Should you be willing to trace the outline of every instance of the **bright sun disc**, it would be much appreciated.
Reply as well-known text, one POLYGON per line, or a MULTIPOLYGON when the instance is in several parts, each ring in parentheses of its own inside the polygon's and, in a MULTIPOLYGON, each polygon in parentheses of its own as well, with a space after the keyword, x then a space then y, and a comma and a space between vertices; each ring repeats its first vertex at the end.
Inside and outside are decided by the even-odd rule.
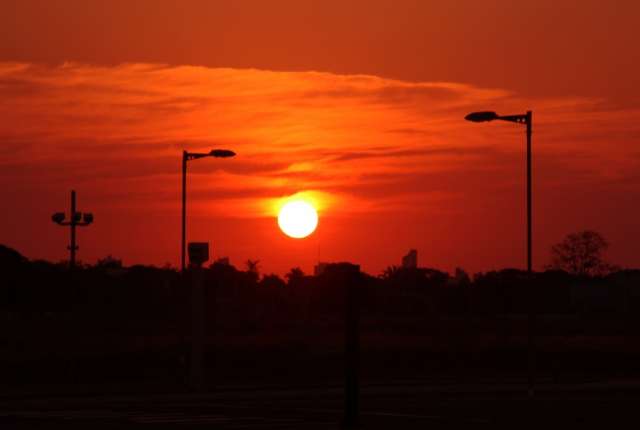
POLYGON ((285 204, 281 209, 278 216, 278 225, 285 234, 293 238, 303 238, 311 234, 316 229, 318 222, 318 214, 314 207, 310 204, 301 200, 296 200, 285 204))

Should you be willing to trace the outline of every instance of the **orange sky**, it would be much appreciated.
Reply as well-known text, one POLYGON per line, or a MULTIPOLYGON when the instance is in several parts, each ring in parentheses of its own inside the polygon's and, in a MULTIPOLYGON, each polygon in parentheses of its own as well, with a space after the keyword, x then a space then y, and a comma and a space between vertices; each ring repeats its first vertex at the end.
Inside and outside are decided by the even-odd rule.
POLYGON ((190 240, 211 240, 215 256, 228 255, 239 267, 246 258, 260 259, 263 272, 282 272, 298 264, 308 271, 317 260, 352 260, 373 274, 394 263, 410 248, 418 248, 420 264, 451 270, 458 265, 474 271, 524 265, 524 128, 508 123, 472 124, 461 119, 470 111, 487 108, 510 114, 534 109, 534 264, 539 268, 548 261, 549 246, 573 230, 589 228, 601 231, 611 241, 610 258, 622 266, 638 266, 640 232, 636 225, 640 184, 640 92, 636 86, 640 60, 631 41, 639 39, 634 22, 640 17, 635 2, 614 7, 598 2, 537 2, 531 7, 504 1, 462 2, 445 6, 427 1, 310 2, 300 1, 69 1, 58 2, 11 1, 0 23, 9 33, 0 43, 0 196, 5 203, 0 241, 34 258, 64 259, 68 232, 49 221, 52 211, 67 210, 69 189, 78 190, 79 209, 94 211, 96 224, 79 232, 80 258, 88 262, 111 253, 131 263, 177 264, 179 256, 179 151, 226 147, 239 153, 235 160, 199 160, 190 164, 190 240), (319 230, 307 240, 294 240, 282 235, 271 210, 274 199, 304 191, 321 203, 319 230))

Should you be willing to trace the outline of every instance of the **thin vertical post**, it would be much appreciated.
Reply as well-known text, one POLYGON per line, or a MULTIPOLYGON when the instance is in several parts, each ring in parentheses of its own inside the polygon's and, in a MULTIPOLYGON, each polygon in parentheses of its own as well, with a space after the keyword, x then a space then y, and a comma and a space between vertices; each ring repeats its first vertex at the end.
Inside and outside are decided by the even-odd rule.
MULTIPOLYGON (((186 259, 185 255, 186 241, 186 186, 187 158, 188 154, 186 150, 183 151, 181 170, 182 199, 181 204, 181 277, 181 284, 183 292, 187 288, 186 269, 186 259)), ((181 317, 179 325, 180 329, 179 350, 180 350, 183 358, 188 355, 188 347, 186 344, 185 334, 186 328, 186 321, 181 317)), ((185 372, 188 365, 185 358, 183 362, 185 366, 185 372)), ((187 303, 184 303, 183 309, 188 309, 187 303)), ((192 379, 189 382, 193 383, 193 374, 188 376, 192 379)), ((193 363, 191 363, 191 369, 193 369, 193 363)), ((186 317, 186 312, 182 315, 186 317)), ((193 356, 193 351, 190 352, 193 356)), ((192 355, 190 360, 193 360, 192 355)))
POLYGON ((345 336, 345 406, 344 427, 351 430, 359 425, 359 361, 360 357, 359 320, 359 275, 351 268, 347 268, 351 270, 341 273, 342 286, 345 290, 345 314, 346 329, 345 336))
POLYGON ((181 273, 184 274, 185 270, 185 265, 186 231, 186 184, 187 162, 187 157, 188 155, 186 150, 184 150, 182 160, 182 203, 181 226, 181 273))
POLYGON ((204 273, 200 264, 194 264, 191 266, 192 284, 192 291, 191 296, 192 300, 191 307, 192 324, 191 355, 191 380, 192 388, 196 391, 200 391, 204 386, 204 346, 205 342, 204 319, 204 273))
POLYGON ((527 270, 530 274, 532 271, 532 159, 532 150, 531 146, 532 134, 532 112, 528 110, 526 115, 527 151, 527 270))
POLYGON ((70 222, 70 229, 71 233, 70 244, 69 251, 70 249, 70 268, 74 270, 76 263, 76 252, 77 248, 76 241, 76 227, 77 223, 76 216, 76 194, 75 190, 71 190, 71 199, 70 222))
POLYGON ((535 360, 535 295, 532 274, 532 141, 532 111, 527 111, 526 116, 527 157, 527 269, 528 307, 528 334, 527 338, 528 350, 528 394, 531 398, 534 394, 536 365, 535 360))

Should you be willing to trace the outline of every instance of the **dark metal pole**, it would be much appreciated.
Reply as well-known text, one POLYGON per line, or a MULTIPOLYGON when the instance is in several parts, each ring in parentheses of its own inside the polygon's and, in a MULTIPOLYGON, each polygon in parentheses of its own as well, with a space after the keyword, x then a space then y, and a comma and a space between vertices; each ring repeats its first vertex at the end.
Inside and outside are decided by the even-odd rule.
MULTIPOLYGON (((186 186, 187 158, 188 154, 186 150, 183 150, 182 163, 182 176, 181 180, 182 184, 181 221, 181 280, 182 292, 186 289, 187 285, 186 278, 186 259, 185 255, 186 241, 186 186)), ((179 329, 180 342, 179 349, 181 356, 180 361, 184 364, 185 376, 187 376, 186 372, 187 366, 188 366, 186 356, 187 358, 188 352, 186 342, 186 322, 185 317, 188 304, 184 303, 184 308, 185 312, 181 315, 180 320, 178 325, 179 329)), ((191 380, 186 382, 188 383, 193 381, 193 375, 187 375, 191 380)))
POLYGON ((77 248, 76 243, 76 223, 77 225, 76 216, 76 194, 75 190, 71 190, 71 212, 70 219, 71 241, 69 249, 70 249, 70 268, 74 270, 76 263, 76 252, 77 248))
POLYGON ((527 154, 527 269, 528 279, 527 281, 529 293, 528 302, 529 302, 528 323, 528 392, 529 396, 534 396, 535 376, 535 345, 534 341, 535 319, 535 298, 532 274, 532 150, 531 146, 532 134, 532 111, 527 111, 526 116, 527 154))
POLYGON ((205 342, 204 323, 204 273, 201 264, 193 264, 191 268, 192 281, 191 304, 192 327, 191 328, 191 383, 194 390, 199 391, 204 387, 204 346, 205 342))
POLYGON ((183 151, 182 164, 182 199, 181 232, 181 273, 185 273, 185 259, 186 237, 186 182, 187 160, 187 150, 183 151))
POLYGON ((343 279, 346 296, 346 310, 345 320, 346 324, 345 345, 346 360, 345 365, 345 405, 344 428, 349 429, 356 428, 359 423, 359 406, 358 404, 359 396, 359 317, 358 276, 351 272, 342 275, 343 279))
POLYGON ((527 135, 527 270, 530 274, 532 271, 532 184, 531 186, 532 178, 532 165, 531 154, 532 150, 531 146, 532 130, 532 111, 527 111, 526 117, 527 135))

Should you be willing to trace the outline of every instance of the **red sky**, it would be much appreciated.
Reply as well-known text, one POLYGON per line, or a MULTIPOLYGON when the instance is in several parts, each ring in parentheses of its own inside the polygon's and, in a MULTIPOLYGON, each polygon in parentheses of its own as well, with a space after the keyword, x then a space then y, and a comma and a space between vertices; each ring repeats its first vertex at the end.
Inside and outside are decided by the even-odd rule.
POLYGON ((229 256, 238 267, 248 258, 261 260, 262 271, 282 273, 296 265, 309 272, 317 259, 354 261, 373 274, 394 263, 410 248, 418 248, 420 265, 452 270, 457 265, 472 271, 524 266, 524 128, 510 123, 473 124, 462 120, 469 111, 490 109, 509 114, 534 110, 534 263, 538 269, 548 262, 549 247, 571 231, 587 228, 599 230, 611 242, 610 259, 623 266, 639 266, 640 234, 637 224, 640 171, 640 54, 635 45, 640 8, 636 2, 540 1, 524 4, 505 1, 468 2, 392 1, 63 1, 4 0, 0 23, 6 36, 0 39, 0 196, 4 203, 0 241, 33 258, 64 259, 68 232, 50 222, 51 212, 67 210, 69 189, 78 190, 79 209, 95 213, 96 224, 79 232, 80 258, 90 262, 111 253, 127 263, 177 264, 179 256, 179 151, 226 147, 239 153, 231 160, 204 159, 190 164, 189 239, 212 241, 214 256, 229 256), (293 240, 279 232, 273 211, 275 200, 297 193, 306 193, 321 205, 318 231, 306 240, 293 240))

